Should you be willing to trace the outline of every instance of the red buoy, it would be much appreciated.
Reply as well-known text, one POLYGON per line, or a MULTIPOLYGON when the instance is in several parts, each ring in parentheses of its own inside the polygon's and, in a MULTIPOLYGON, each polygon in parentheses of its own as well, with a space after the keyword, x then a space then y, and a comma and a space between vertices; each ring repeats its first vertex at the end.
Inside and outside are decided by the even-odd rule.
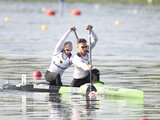
POLYGON ((41 80, 42 74, 40 71, 35 71, 33 74, 33 79, 36 80, 41 80))
POLYGON ((49 10, 46 10, 46 15, 49 16, 55 15, 56 11, 55 13, 55 10, 51 9, 47 9, 49 10))
POLYGON ((71 12, 71 16, 76 16, 81 15, 81 13, 79 9, 73 9, 71 12))
POLYGON ((19 3, 15 3, 15 7, 19 7, 19 3))
POLYGON ((148 120, 150 119, 144 118, 139 119, 142 120, 148 120))

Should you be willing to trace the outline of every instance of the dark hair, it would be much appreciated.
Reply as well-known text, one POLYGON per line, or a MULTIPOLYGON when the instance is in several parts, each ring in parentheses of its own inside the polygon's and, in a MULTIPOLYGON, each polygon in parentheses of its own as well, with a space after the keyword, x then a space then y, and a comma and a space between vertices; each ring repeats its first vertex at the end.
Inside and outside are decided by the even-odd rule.
POLYGON ((64 44, 64 48, 67 44, 72 45, 72 42, 70 41, 66 41, 64 44))
POLYGON ((79 38, 77 44, 82 43, 87 43, 87 41, 83 38, 79 38))

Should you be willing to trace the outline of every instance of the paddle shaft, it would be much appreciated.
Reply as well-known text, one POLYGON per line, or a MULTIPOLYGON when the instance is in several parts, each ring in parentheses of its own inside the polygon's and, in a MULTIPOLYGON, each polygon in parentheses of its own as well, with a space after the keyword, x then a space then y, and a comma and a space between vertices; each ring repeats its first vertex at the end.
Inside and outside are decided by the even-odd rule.
MULTIPOLYGON (((92 65, 92 59, 91 46, 91 28, 89 31, 89 64, 92 65)), ((90 90, 91 92, 92 80, 92 70, 89 70, 90 74, 90 90)))
POLYGON ((74 31, 75 35, 78 41, 78 36, 75 30, 74 31))
MULTIPOLYGON (((89 64, 92 65, 92 59, 91 46, 91 28, 89 31, 89 64)), ((90 91, 92 91, 92 72, 93 71, 89 70, 90 76, 90 91)), ((78 36, 75 30, 74 29, 74 33, 78 41, 78 36)))

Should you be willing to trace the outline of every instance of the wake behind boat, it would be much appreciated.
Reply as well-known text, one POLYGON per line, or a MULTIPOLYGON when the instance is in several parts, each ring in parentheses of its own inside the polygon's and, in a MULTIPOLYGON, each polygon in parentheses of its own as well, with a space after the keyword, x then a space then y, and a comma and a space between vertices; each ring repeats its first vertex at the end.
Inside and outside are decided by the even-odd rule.
MULTIPOLYGON (((50 92, 63 94, 68 93, 80 93, 85 94, 87 89, 90 84, 86 84, 82 85, 79 87, 62 86, 54 86, 50 85, 47 83, 46 82, 36 83, 30 82, 32 83, 20 84, 15 85, 10 83, 5 83, 7 84, 3 85, 3 89, 14 90, 26 91, 33 92, 50 92)), ((97 94, 101 94, 124 97, 129 97, 144 98, 144 92, 139 90, 133 89, 129 89, 118 87, 114 87, 105 85, 101 82, 96 82, 92 84, 96 89, 97 94)))

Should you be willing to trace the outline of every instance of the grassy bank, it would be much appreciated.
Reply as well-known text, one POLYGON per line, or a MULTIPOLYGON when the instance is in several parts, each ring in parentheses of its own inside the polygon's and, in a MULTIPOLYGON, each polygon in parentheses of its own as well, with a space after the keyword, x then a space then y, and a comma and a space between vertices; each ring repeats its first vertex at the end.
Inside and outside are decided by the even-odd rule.
MULTIPOLYGON (((100 2, 107 3, 116 3, 114 2, 123 3, 131 3, 140 4, 144 3, 148 4, 146 3, 156 4, 160 4, 160 0, 63 0, 66 2, 81 2, 96 3, 100 2)), ((34 1, 37 2, 35 1, 48 2, 58 2, 58 0, 0 0, 3 1, 34 1)))

